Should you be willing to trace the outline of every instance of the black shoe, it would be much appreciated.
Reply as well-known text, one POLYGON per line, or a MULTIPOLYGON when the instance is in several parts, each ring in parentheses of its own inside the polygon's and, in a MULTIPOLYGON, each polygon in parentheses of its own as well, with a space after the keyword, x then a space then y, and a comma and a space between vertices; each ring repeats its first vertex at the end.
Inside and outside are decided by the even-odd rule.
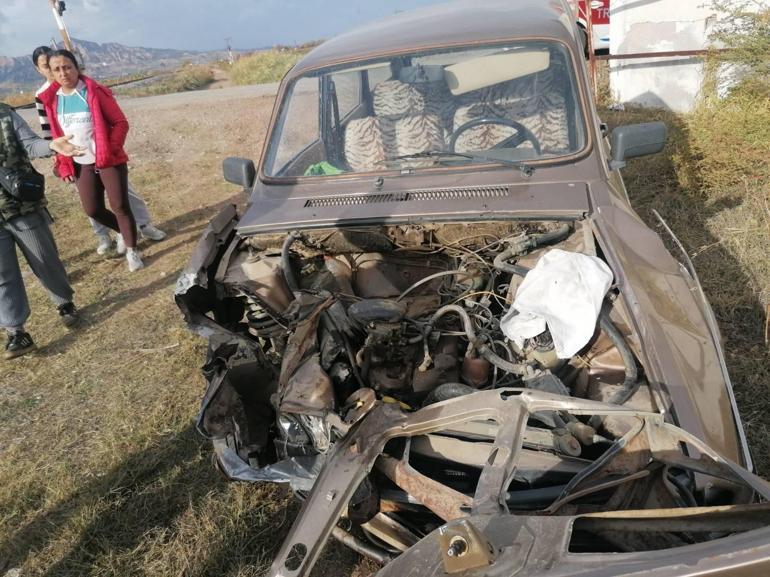
POLYGON ((4 357, 7 359, 12 359, 23 355, 36 349, 36 346, 29 333, 22 331, 21 331, 8 335, 8 341, 5 347, 4 357))
POLYGON ((76 324, 79 320, 79 314, 75 306, 72 302, 68 302, 58 307, 59 315, 62 321, 65 326, 70 327, 76 324))

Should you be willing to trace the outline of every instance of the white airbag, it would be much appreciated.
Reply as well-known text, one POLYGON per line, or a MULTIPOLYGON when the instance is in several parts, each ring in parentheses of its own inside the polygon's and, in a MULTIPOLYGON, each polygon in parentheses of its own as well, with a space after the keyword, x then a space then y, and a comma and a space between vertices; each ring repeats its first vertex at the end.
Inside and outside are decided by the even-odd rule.
POLYGON ((571 358, 587 344, 594 333, 604 297, 613 281, 613 274, 607 265, 599 258, 554 248, 541 257, 534 268, 528 273, 519 287, 511 309, 501 320, 501 329, 506 336, 521 347, 525 339, 534 337, 543 332, 547 326, 550 331, 558 357, 564 359, 571 358))

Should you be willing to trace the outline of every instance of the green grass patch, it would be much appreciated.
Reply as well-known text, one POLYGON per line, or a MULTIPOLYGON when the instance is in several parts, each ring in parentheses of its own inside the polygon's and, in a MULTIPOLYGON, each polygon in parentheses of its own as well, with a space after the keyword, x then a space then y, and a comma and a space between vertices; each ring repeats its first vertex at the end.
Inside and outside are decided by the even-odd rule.
POLYGON ((143 86, 123 89, 118 91, 121 95, 137 97, 159 95, 204 89, 215 80, 210 66, 201 64, 201 65, 186 64, 170 75, 163 75, 143 86))
POLYGON ((293 65, 301 59, 316 44, 312 43, 296 47, 278 47, 241 58, 234 63, 231 69, 231 75, 233 83, 240 85, 259 84, 279 81, 293 65))

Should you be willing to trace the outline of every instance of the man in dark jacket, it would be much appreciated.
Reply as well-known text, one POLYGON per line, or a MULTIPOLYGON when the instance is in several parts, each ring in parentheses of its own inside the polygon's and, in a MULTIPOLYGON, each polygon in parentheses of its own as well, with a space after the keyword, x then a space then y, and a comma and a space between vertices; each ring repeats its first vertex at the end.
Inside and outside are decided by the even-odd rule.
MULTIPOLYGON (((31 269, 49 293, 51 299, 58 309, 61 320, 68 326, 74 325, 78 319, 77 311, 72 301, 73 291, 62 263, 50 227, 51 220, 46 208, 46 199, 28 200, 20 199, 0 185, 0 326, 7 331, 8 337, 4 357, 10 360, 34 350, 35 344, 23 325, 31 313, 16 252, 17 247, 25 257, 31 269)), ((69 137, 65 136, 51 141, 40 138, 31 130, 24 120, 7 105, 0 103, 0 166, 12 173, 23 173, 32 169, 30 159, 50 156, 54 152, 67 156, 76 156, 82 153, 78 148, 69 143, 69 137)))

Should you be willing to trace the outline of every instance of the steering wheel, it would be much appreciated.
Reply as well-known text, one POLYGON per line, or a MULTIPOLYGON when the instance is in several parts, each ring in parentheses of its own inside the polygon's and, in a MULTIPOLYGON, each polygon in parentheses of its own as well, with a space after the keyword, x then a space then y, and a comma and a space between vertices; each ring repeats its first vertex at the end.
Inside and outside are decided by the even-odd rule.
POLYGON ((537 138, 530 130, 520 123, 516 121, 503 118, 479 118, 467 122, 458 127, 452 134, 450 138, 449 149, 451 152, 455 152, 455 146, 459 136, 468 130, 477 126, 486 125, 498 125, 507 126, 516 130, 516 133, 493 146, 492 149, 509 148, 515 148, 524 142, 530 142, 536 154, 540 157, 541 153, 540 144, 537 138))

